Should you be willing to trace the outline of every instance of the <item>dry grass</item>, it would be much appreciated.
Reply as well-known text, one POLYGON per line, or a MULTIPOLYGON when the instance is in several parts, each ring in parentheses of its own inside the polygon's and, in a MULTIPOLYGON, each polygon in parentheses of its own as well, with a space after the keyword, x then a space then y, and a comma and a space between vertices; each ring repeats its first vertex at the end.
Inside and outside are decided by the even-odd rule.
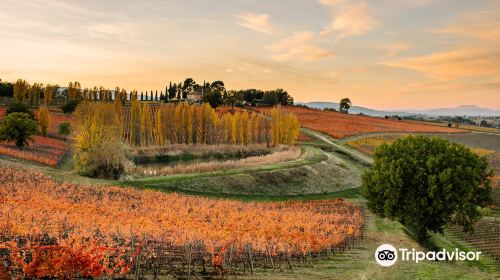
POLYGON ((171 166, 155 167, 147 168, 149 167, 135 166, 129 169, 129 173, 139 174, 146 176, 163 176, 177 174, 185 174, 202 172, 217 171, 239 168, 251 167, 261 165, 278 163, 297 159, 301 154, 301 149, 295 146, 287 147, 282 146, 280 149, 271 154, 259 156, 254 156, 238 160, 216 161, 211 161, 187 164, 179 164, 171 166))
POLYGON ((237 145, 195 145, 175 144, 171 144, 166 146, 142 147, 128 147, 128 152, 133 156, 145 156, 168 155, 174 156, 188 153, 197 156, 201 156, 209 154, 217 154, 221 153, 233 154, 237 153, 246 154, 265 154, 277 149, 278 150, 283 149, 282 147, 270 148, 263 144, 237 145))

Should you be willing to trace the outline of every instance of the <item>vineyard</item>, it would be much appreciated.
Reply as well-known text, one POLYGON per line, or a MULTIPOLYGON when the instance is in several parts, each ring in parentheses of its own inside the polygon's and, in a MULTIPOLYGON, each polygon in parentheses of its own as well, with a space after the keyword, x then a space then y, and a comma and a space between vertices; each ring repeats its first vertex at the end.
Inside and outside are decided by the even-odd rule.
MULTIPOLYGON (((348 141, 346 144, 364 153, 371 155, 374 153, 377 147, 383 144, 389 144, 404 136, 408 136, 410 134, 388 134, 384 135, 380 135, 376 136, 364 137, 359 139, 348 141)), ((471 150, 477 154, 483 156, 487 156, 495 154, 495 151, 487 149, 475 147, 470 147, 471 150)))
POLYGON ((447 230, 451 235, 459 238, 466 241, 474 246, 479 250, 491 256, 496 260, 500 262, 500 220, 493 218, 486 218, 481 220, 476 224, 474 233, 469 234, 465 233, 456 226, 451 227, 447 230))
POLYGON ((59 183, 49 179, 37 172, 0 167, 0 248, 0 266, 0 273, 8 271, 20 276, 31 277, 51 277, 58 276, 63 278, 135 275, 139 277, 146 275, 207 275, 251 272, 257 268, 289 268, 306 265, 319 256, 343 251, 353 240, 361 237, 363 218, 360 208, 352 203, 340 199, 328 201, 250 203, 194 197, 117 187, 77 186, 67 183, 59 183))
MULTIPOLYGON (((437 132, 452 133, 465 132, 462 130, 439 126, 430 125, 372 117, 366 116, 345 114, 336 112, 323 111, 292 106, 285 106, 282 110, 296 115, 302 127, 308 128, 326 133, 335 138, 343 138, 364 133, 387 132, 437 132)), ((270 114, 272 108, 266 107, 257 107, 253 110, 267 114, 270 114)))
POLYGON ((69 145, 63 141, 46 137, 35 135, 30 145, 22 150, 20 150, 16 147, 14 143, 0 143, 0 154, 11 156, 34 162, 54 167, 57 166, 69 149, 69 145))
MULTIPOLYGON (((51 136, 56 136, 58 132, 59 124, 65 122, 70 123, 73 127, 75 123, 74 117, 73 119, 72 115, 61 113, 63 112, 59 109, 50 108, 49 111, 50 112, 51 124, 48 131, 51 136)), ((0 107, 0 119, 4 116, 6 109, 6 107, 0 107)), ((34 110, 34 114, 36 115, 38 114, 38 110, 34 110)))
MULTIPOLYGON (((17 148, 15 144, 10 142, 6 142, 0 143, 0 154, 19 158, 37 163, 54 167, 58 165, 64 156, 68 151, 70 147, 66 142, 57 139, 35 135, 30 142, 30 145, 21 150, 17 148)), ((73 119, 70 115, 66 115, 58 112, 50 111, 51 124, 48 130, 49 136, 57 136, 59 124, 63 122, 74 123, 73 119)), ((5 115, 5 107, 0 107, 0 119, 5 115)), ((34 114, 38 114, 36 110, 34 114)))

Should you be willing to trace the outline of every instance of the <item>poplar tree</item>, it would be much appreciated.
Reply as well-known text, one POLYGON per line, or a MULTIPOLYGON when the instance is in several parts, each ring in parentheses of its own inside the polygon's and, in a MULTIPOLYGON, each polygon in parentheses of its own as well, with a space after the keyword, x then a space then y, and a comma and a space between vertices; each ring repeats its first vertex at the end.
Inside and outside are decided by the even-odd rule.
POLYGON ((48 83, 45 87, 44 92, 44 102, 46 106, 49 106, 51 102, 53 97, 53 93, 52 91, 53 89, 51 85, 49 84, 48 83))
POLYGON ((48 130, 51 124, 51 119, 50 114, 46 106, 42 106, 38 111, 37 117, 40 127, 41 132, 43 136, 47 136, 48 130))

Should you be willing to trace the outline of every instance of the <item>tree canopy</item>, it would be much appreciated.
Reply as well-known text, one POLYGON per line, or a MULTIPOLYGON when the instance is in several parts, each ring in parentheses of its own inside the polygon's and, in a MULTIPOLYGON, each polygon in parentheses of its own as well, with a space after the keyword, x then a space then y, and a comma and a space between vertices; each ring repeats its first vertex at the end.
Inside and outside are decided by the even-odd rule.
POLYGON ((380 216, 399 221, 414 231, 419 241, 425 240, 428 231, 441 232, 446 224, 456 224, 462 227, 466 231, 473 231, 473 225, 480 217, 478 206, 484 207, 491 199, 491 184, 490 179, 492 172, 486 159, 479 156, 463 145, 452 143, 442 138, 417 137, 409 136, 398 140, 391 144, 384 144, 377 148, 374 154, 374 162, 372 168, 363 175, 362 194, 367 200, 367 207, 380 216))
POLYGON ((349 98, 342 98, 339 105, 339 112, 346 113, 347 115, 348 111, 352 105, 352 104, 349 98))
POLYGON ((0 141, 14 141, 17 147, 21 149, 28 144, 30 139, 32 135, 36 133, 38 129, 38 124, 26 113, 18 112, 14 112, 4 117, 0 123, 0 141))

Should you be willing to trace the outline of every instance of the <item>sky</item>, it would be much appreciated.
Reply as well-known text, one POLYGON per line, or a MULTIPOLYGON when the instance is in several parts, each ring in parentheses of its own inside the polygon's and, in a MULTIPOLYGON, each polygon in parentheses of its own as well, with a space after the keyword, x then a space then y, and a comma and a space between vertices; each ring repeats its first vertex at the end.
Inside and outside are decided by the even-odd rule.
POLYGON ((30 82, 55 83, 65 87, 70 81, 79 81, 83 87, 104 86, 110 88, 117 86, 131 90, 162 90, 169 81, 181 81, 190 76, 200 84, 204 81, 223 80, 229 89, 259 88, 266 89, 284 88, 298 101, 337 101, 348 96, 355 105, 379 109, 422 109, 470 104, 500 110, 500 0, 388 0, 366 1, 344 0, 178 0, 84 0, 25 0, 0 0, 0 79, 12 82, 22 77, 30 82))

